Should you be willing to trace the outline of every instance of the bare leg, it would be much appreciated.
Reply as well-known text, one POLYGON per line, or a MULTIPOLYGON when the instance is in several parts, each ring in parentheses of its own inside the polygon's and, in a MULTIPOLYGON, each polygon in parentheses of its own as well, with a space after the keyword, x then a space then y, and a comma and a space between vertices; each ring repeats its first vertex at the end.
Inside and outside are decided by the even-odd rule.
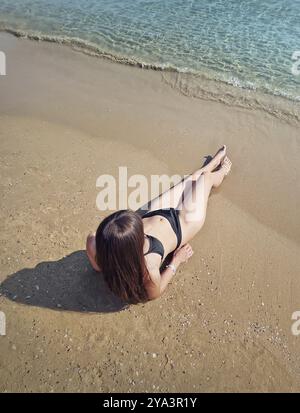
POLYGON ((177 208, 182 198, 184 193, 187 193, 192 186, 194 181, 198 179, 202 173, 210 172, 217 167, 221 163, 224 158, 226 154, 226 146, 221 147, 212 159, 208 164, 195 171, 190 175, 185 178, 181 181, 168 190, 159 195, 158 197, 151 200, 150 208, 149 211, 153 211, 158 209, 167 208, 177 208))
POLYGON ((183 245, 190 241, 202 227, 205 221, 208 200, 212 187, 218 187, 230 170, 231 166, 230 160, 226 157, 222 164, 221 168, 218 171, 212 172, 207 171, 201 174, 199 178, 195 181, 193 181, 191 188, 187 191, 185 191, 183 201, 177 206, 181 210, 180 215, 180 219, 182 230, 182 245, 183 245))

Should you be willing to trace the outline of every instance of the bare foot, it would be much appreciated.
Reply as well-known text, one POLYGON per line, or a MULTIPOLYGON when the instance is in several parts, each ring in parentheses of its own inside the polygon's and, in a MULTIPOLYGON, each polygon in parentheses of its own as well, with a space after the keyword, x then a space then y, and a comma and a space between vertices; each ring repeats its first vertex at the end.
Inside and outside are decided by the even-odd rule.
POLYGON ((225 175, 226 177, 229 173, 231 169, 232 163, 228 157, 226 156, 223 161, 222 164, 221 168, 223 169, 224 168, 225 175))
POLYGON ((204 166, 202 167, 193 174, 193 180, 197 180, 202 173, 207 172, 211 172, 215 170, 220 167, 222 162, 225 158, 227 149, 226 145, 223 145, 217 152, 213 158, 204 166))
POLYGON ((228 157, 226 156, 222 162, 221 161, 221 166, 217 171, 213 172, 212 173, 214 184, 213 182, 213 187, 218 188, 216 187, 220 186, 223 181, 223 180, 229 173, 231 169, 232 163, 228 157))
POLYGON ((220 166, 226 155, 227 148, 226 145, 223 145, 217 152, 215 155, 208 164, 204 167, 203 166, 204 171, 212 172, 214 169, 220 166))

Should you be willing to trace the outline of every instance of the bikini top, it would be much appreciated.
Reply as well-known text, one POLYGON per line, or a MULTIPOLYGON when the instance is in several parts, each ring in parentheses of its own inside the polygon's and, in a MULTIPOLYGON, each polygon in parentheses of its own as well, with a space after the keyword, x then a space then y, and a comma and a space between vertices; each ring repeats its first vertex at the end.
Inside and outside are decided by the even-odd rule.
MULTIPOLYGON (((165 209, 161 209, 147 212, 142 215, 142 219, 143 218, 149 217, 157 215, 161 216, 167 219, 169 222, 177 238, 177 249, 180 244, 182 239, 182 235, 181 228, 179 220, 179 212, 173 208, 167 208, 165 209)), ((151 253, 156 253, 160 255, 162 260, 164 256, 164 249, 163 245, 160 240, 155 237, 151 236, 152 235, 145 234, 149 241, 149 248, 148 252, 143 255, 151 253)))
POLYGON ((164 248, 162 243, 157 238, 150 235, 145 234, 145 236, 149 241, 149 249, 144 255, 144 256, 149 254, 150 253, 156 253, 160 255, 161 257, 161 259, 163 259, 164 253, 164 248))

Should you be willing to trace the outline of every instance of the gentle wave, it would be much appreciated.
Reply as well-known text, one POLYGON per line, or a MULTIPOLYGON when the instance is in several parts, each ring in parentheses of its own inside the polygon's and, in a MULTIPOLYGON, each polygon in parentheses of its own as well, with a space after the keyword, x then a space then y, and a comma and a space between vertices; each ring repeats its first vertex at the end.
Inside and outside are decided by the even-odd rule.
POLYGON ((129 65, 139 67, 144 69, 178 71, 177 68, 170 65, 162 65, 144 62, 134 59, 111 53, 102 49, 94 43, 83 40, 79 38, 64 36, 50 35, 32 31, 26 31, 8 27, 0 23, 0 31, 8 33, 20 38, 25 38, 30 40, 50 42, 68 46, 76 50, 91 56, 95 56, 105 58, 115 62, 129 65))
POLYGON ((287 94, 285 95, 272 90, 258 91, 255 85, 250 82, 244 82, 236 78, 220 79, 216 79, 208 74, 195 71, 188 68, 179 68, 170 64, 159 64, 142 61, 136 59, 123 56, 103 50, 96 44, 79 38, 46 34, 34 31, 26 31, 10 27, 0 22, 0 31, 8 33, 20 38, 24 38, 29 40, 49 42, 67 46, 86 55, 107 59, 113 62, 127 65, 149 70, 160 71, 164 82, 168 85, 186 96, 208 100, 217 101, 228 105, 253 109, 259 109, 264 111, 283 120, 291 122, 300 122, 300 96, 296 98, 287 94))
POLYGON ((164 72, 162 75, 165 82, 174 89, 179 91, 183 94, 188 97, 198 98, 206 100, 215 101, 232 106, 249 109, 256 109, 261 110, 279 119, 292 123, 300 124, 300 104, 284 96, 280 96, 273 94, 264 93, 253 88, 237 87, 226 82, 213 80, 201 75, 194 75, 179 73, 170 73, 164 72))

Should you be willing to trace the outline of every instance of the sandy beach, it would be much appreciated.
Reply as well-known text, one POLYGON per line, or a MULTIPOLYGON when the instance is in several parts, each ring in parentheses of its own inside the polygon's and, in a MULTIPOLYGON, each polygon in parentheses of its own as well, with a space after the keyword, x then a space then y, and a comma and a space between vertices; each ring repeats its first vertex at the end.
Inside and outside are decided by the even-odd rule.
POLYGON ((165 82, 161 72, 141 69, 82 54, 66 46, 17 38, 0 32, 0 44, 7 57, 7 76, 0 76, 0 128, 1 224, 0 310, 6 315, 6 336, 0 336, 0 392, 230 392, 300 392, 300 337, 292 334, 292 313, 300 309, 300 223, 299 219, 300 125, 281 120, 261 110, 239 108, 221 103, 184 96, 165 82), (213 154, 225 142, 234 167, 230 175, 210 199, 206 223, 200 234, 192 242, 194 257, 181 267, 164 295, 159 300, 121 310, 121 303, 108 292, 103 281, 91 268, 84 252, 86 236, 107 213, 97 210, 95 201, 99 190, 96 186, 96 178, 103 173, 118 176, 118 166, 127 166, 129 174, 142 174, 150 179, 151 174, 187 174, 201 165, 205 155, 213 154))

